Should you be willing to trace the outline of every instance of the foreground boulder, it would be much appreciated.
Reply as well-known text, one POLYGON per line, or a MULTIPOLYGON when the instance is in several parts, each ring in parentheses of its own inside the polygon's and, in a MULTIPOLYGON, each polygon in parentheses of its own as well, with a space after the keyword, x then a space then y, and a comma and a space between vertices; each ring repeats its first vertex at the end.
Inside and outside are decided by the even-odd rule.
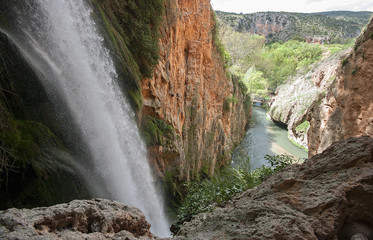
POLYGON ((61 204, 46 208, 22 209, 9 209, 5 211, 0 211, 0 239, 97 239, 124 239, 128 240, 139 239, 154 239, 150 231, 150 225, 146 220, 144 216, 139 209, 127 206, 118 202, 100 199, 92 200, 76 200, 65 204, 61 204))
POLYGON ((359 138, 351 138, 343 142, 336 143, 322 153, 307 160, 302 164, 289 166, 283 171, 269 178, 261 185, 242 194, 234 199, 223 208, 216 209, 212 212, 198 215, 191 222, 184 224, 178 235, 177 239, 283 239, 373 239, 373 139, 367 136, 359 138))

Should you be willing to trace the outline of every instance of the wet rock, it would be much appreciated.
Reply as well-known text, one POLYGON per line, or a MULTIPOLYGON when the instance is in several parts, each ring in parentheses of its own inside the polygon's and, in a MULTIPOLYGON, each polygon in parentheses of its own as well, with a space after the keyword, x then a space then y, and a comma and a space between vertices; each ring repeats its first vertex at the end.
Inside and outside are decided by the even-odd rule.
POLYGON ((141 239, 156 239, 150 232, 150 225, 146 220, 144 216, 139 209, 127 206, 118 202, 100 199, 92 200, 75 200, 69 203, 52 206, 47 208, 21 209, 12 208, 4 211, 0 211, 0 239, 99 239, 124 239, 128 240, 141 239))
POLYGON ((176 239, 308 239, 365 239, 370 239, 373 227, 373 139, 367 136, 359 138, 351 138, 345 141, 336 143, 321 154, 317 155, 300 165, 291 165, 281 172, 272 176, 262 184, 253 189, 249 190, 237 197, 223 208, 216 209, 212 212, 198 215, 190 222, 184 224, 176 239), (351 229, 351 225, 360 227, 351 229))

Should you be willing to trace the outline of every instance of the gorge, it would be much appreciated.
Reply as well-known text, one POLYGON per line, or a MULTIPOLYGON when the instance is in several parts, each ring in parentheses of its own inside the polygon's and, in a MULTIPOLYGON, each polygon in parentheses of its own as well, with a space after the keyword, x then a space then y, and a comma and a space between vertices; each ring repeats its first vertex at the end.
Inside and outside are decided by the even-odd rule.
MULTIPOLYGON (((239 144, 248 149, 253 148, 265 152, 265 142, 274 136, 281 135, 277 149, 282 148, 288 133, 273 128, 263 109, 252 109, 251 86, 244 83, 239 71, 231 71, 237 59, 224 48, 216 18, 208 0, 159 0, 155 1, 85 0, 51 0, 21 1, 0 0, 0 238, 11 239, 170 239, 170 216, 164 212, 186 201, 192 184, 217 183, 227 169, 235 174, 230 180, 258 177, 257 172, 245 174, 241 169, 230 168, 239 144), (258 126, 268 120, 257 132, 266 139, 256 137, 247 140, 256 127, 248 121, 253 114, 258 126)), ((248 154, 252 170, 258 168, 260 181, 248 188, 234 185, 222 190, 237 194, 234 198, 210 204, 205 210, 182 221, 173 239, 349 239, 359 234, 368 239, 373 238, 372 174, 373 148, 372 70, 373 24, 372 20, 349 50, 344 46, 309 45, 301 40, 286 41, 312 53, 313 65, 304 65, 307 70, 281 86, 269 110, 272 119, 287 125, 290 137, 309 149, 309 158, 301 164, 293 164, 273 172, 267 162, 269 174, 262 175, 263 156, 257 157, 248 154)), ((265 18, 276 19, 276 14, 262 16, 257 14, 258 25, 265 18)), ((343 37, 355 37, 356 29, 350 29, 343 37)), ((196 206, 204 196, 202 192, 194 202, 196 206)), ((276 42, 269 51, 284 46, 276 42)), ((265 41, 260 37, 254 37, 266 48, 265 41)), ((254 51, 252 60, 262 60, 254 51)), ((302 149, 291 146, 300 151, 300 157, 306 156, 302 149)), ((249 68, 249 73, 265 70, 249 68)), ((303 63, 312 63, 307 59, 298 59, 303 63)))

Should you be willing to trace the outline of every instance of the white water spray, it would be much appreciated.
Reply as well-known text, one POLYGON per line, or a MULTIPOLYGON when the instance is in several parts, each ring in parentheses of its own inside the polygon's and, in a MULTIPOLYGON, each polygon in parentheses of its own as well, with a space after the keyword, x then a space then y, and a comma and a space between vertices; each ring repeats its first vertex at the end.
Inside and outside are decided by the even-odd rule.
POLYGON ((93 168, 91 172, 87 171, 87 181, 96 194, 102 197, 114 199, 129 205, 135 206, 142 210, 152 226, 152 231, 158 236, 169 236, 169 225, 164 214, 162 201, 154 186, 151 173, 146 156, 146 149, 140 138, 132 110, 121 92, 117 83, 117 76, 113 61, 103 43, 103 39, 100 35, 91 16, 92 11, 87 3, 82 0, 36 0, 34 1, 24 1, 23 7, 17 9, 17 20, 21 30, 22 39, 15 33, 9 33, 28 60, 44 77, 46 86, 50 93, 58 95, 65 103, 79 129, 93 162, 93 168))

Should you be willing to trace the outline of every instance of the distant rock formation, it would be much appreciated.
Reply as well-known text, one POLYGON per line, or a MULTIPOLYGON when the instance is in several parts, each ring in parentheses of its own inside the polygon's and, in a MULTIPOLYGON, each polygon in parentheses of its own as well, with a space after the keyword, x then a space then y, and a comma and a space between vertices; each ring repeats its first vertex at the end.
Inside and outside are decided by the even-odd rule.
POLYGON ((274 12, 261 12, 246 14, 240 14, 217 11, 217 15, 219 19, 220 24, 224 26, 229 26, 239 32, 244 32, 261 35, 265 37, 267 43, 282 41, 286 41, 294 38, 303 40, 308 42, 323 43, 345 42, 356 37, 361 33, 361 29, 367 24, 373 13, 371 12, 360 12, 338 11, 334 12, 306 13, 274 12))
POLYGON ((188 239, 214 239, 218 240, 233 239, 318 239, 373 239, 373 139, 367 136, 359 138, 353 138, 333 144, 330 148, 299 165, 292 165, 286 168, 281 172, 272 176, 260 185, 236 197, 224 207, 216 209, 209 213, 198 214, 191 222, 185 223, 178 235, 177 240, 188 239))

